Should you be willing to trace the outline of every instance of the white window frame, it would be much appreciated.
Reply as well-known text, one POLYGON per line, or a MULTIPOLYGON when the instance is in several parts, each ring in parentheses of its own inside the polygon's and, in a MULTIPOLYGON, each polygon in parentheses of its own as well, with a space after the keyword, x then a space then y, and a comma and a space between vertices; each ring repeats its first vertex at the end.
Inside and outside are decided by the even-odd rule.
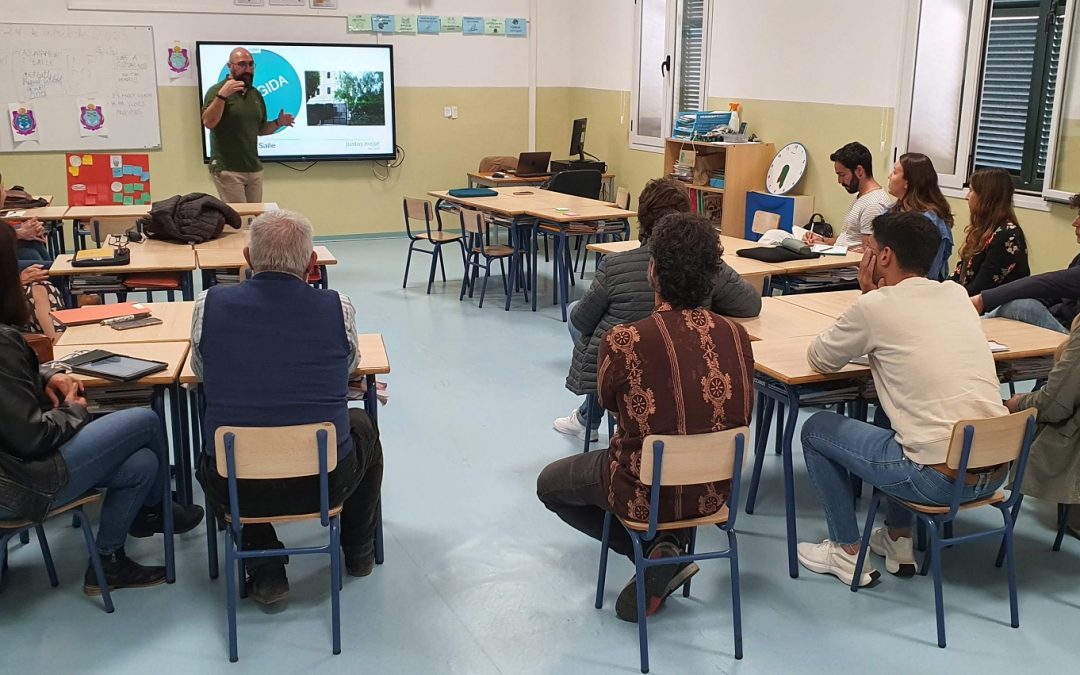
MULTIPOLYGON (((669 137, 673 126, 676 101, 675 91, 676 85, 680 80, 679 67, 681 60, 680 32, 683 21, 683 0, 667 0, 664 54, 670 59, 671 66, 663 76, 663 100, 660 138, 637 134, 636 121, 638 108, 641 61, 641 40, 642 2, 635 0, 635 13, 633 51, 633 65, 630 104, 630 122, 629 143, 630 149, 659 153, 663 153, 665 140, 669 137)), ((702 45, 702 71, 700 99, 703 106, 707 107, 712 5, 711 0, 706 0, 704 10, 704 25, 702 45)), ((657 63, 654 67, 659 68, 661 64, 657 63)))
MULTIPOLYGON (((957 142, 955 172, 950 174, 938 173, 942 193, 949 197, 966 198, 967 190, 965 186, 973 147, 979 86, 986 40, 987 15, 991 0, 971 0, 968 40, 957 142)), ((909 136, 921 3, 934 0, 913 0, 908 6, 904 22, 904 37, 893 139, 894 159, 907 152, 909 136)), ((1056 104, 1052 113, 1047 162, 1044 172, 1044 186, 1041 195, 1015 194, 1014 207, 1050 211, 1049 201, 1067 202, 1071 194, 1052 188, 1062 105, 1056 104)), ((1055 101, 1061 102, 1068 77, 1067 70, 1076 0, 1067 0, 1058 77, 1055 90, 1055 101)))

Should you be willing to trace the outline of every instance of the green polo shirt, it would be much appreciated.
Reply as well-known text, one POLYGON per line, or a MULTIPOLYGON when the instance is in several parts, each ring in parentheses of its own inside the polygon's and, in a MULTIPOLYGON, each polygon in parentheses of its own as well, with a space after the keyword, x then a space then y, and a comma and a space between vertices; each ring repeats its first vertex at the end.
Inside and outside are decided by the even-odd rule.
MULTIPOLYGON (((251 86, 243 97, 238 93, 231 96, 224 101, 225 109, 217 126, 210 130, 210 141, 211 171, 259 172, 263 168, 258 156, 258 143, 259 131, 267 121, 265 102, 257 88, 251 86)), ((211 87, 206 94, 203 105, 203 111, 214 101, 225 80, 211 87)))

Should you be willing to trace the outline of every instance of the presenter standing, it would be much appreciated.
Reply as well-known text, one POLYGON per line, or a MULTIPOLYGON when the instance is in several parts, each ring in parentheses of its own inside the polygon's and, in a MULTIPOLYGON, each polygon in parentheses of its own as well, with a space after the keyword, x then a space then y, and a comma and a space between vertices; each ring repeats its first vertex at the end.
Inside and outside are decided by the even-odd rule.
POLYGON ((269 121, 263 96, 253 83, 255 65, 251 53, 242 47, 231 51, 227 65, 229 73, 225 80, 214 85, 206 92, 202 112, 202 124, 210 130, 211 174, 221 200, 229 203, 262 202, 262 182, 263 168, 258 156, 258 136, 272 134, 284 126, 294 126, 294 116, 281 110, 275 120, 269 121))

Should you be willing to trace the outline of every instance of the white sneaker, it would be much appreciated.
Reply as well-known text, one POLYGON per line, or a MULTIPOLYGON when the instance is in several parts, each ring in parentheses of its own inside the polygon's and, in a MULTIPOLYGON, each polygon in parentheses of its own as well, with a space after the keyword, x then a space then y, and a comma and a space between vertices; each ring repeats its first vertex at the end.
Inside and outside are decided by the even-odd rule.
MULTIPOLYGON (((823 574, 832 574, 849 586, 854 576, 857 556, 848 553, 838 544, 827 539, 819 544, 805 542, 799 543, 797 547, 798 559, 801 565, 813 572, 823 574)), ((859 586, 868 586, 881 575, 869 565, 869 560, 865 560, 859 586)))
POLYGON ((870 548, 872 552, 885 558, 885 566, 887 571, 892 574, 904 577, 913 576, 917 570, 917 565, 914 555, 913 539, 909 537, 901 537, 894 541, 888 536, 886 526, 875 529, 870 538, 870 548))
MULTIPOLYGON (((580 418, 576 407, 568 416, 557 418, 553 423, 553 429, 560 433, 578 438, 584 442, 587 428, 580 418)), ((597 430, 591 430, 590 440, 594 442, 599 438, 597 430)))

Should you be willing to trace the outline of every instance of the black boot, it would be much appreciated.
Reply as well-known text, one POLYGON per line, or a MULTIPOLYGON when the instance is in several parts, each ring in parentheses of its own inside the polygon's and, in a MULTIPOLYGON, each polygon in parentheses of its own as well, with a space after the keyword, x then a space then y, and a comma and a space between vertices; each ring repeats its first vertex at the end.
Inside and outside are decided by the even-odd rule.
POLYGON ((363 577, 371 574, 375 564, 375 557, 373 548, 364 549, 351 547, 343 547, 343 559, 346 572, 349 576, 356 577, 363 577))
MULTIPOLYGON (((268 605, 276 603, 287 598, 289 591, 289 585, 284 564, 288 562, 288 556, 276 556, 263 558, 250 558, 246 560, 247 580, 248 591, 252 599, 261 604, 268 605)), ((275 549, 284 548, 284 544, 278 540, 267 544, 252 545, 250 541, 244 540, 244 550, 259 549, 275 549)))
MULTIPOLYGON (((131 526, 129 530, 130 536, 137 538, 145 538, 164 532, 163 508, 160 504, 155 506, 141 508, 131 526)), ((173 518, 174 534, 180 534, 188 532, 198 526, 202 521, 204 514, 203 507, 196 505, 189 505, 185 506, 173 503, 173 518)))
MULTIPOLYGON (((123 548, 119 548, 111 554, 100 554, 104 575, 110 591, 122 588, 139 588, 155 586, 166 582, 165 566, 143 566, 127 557, 123 548)), ((84 576, 84 593, 89 596, 97 596, 102 593, 91 562, 84 576)))

